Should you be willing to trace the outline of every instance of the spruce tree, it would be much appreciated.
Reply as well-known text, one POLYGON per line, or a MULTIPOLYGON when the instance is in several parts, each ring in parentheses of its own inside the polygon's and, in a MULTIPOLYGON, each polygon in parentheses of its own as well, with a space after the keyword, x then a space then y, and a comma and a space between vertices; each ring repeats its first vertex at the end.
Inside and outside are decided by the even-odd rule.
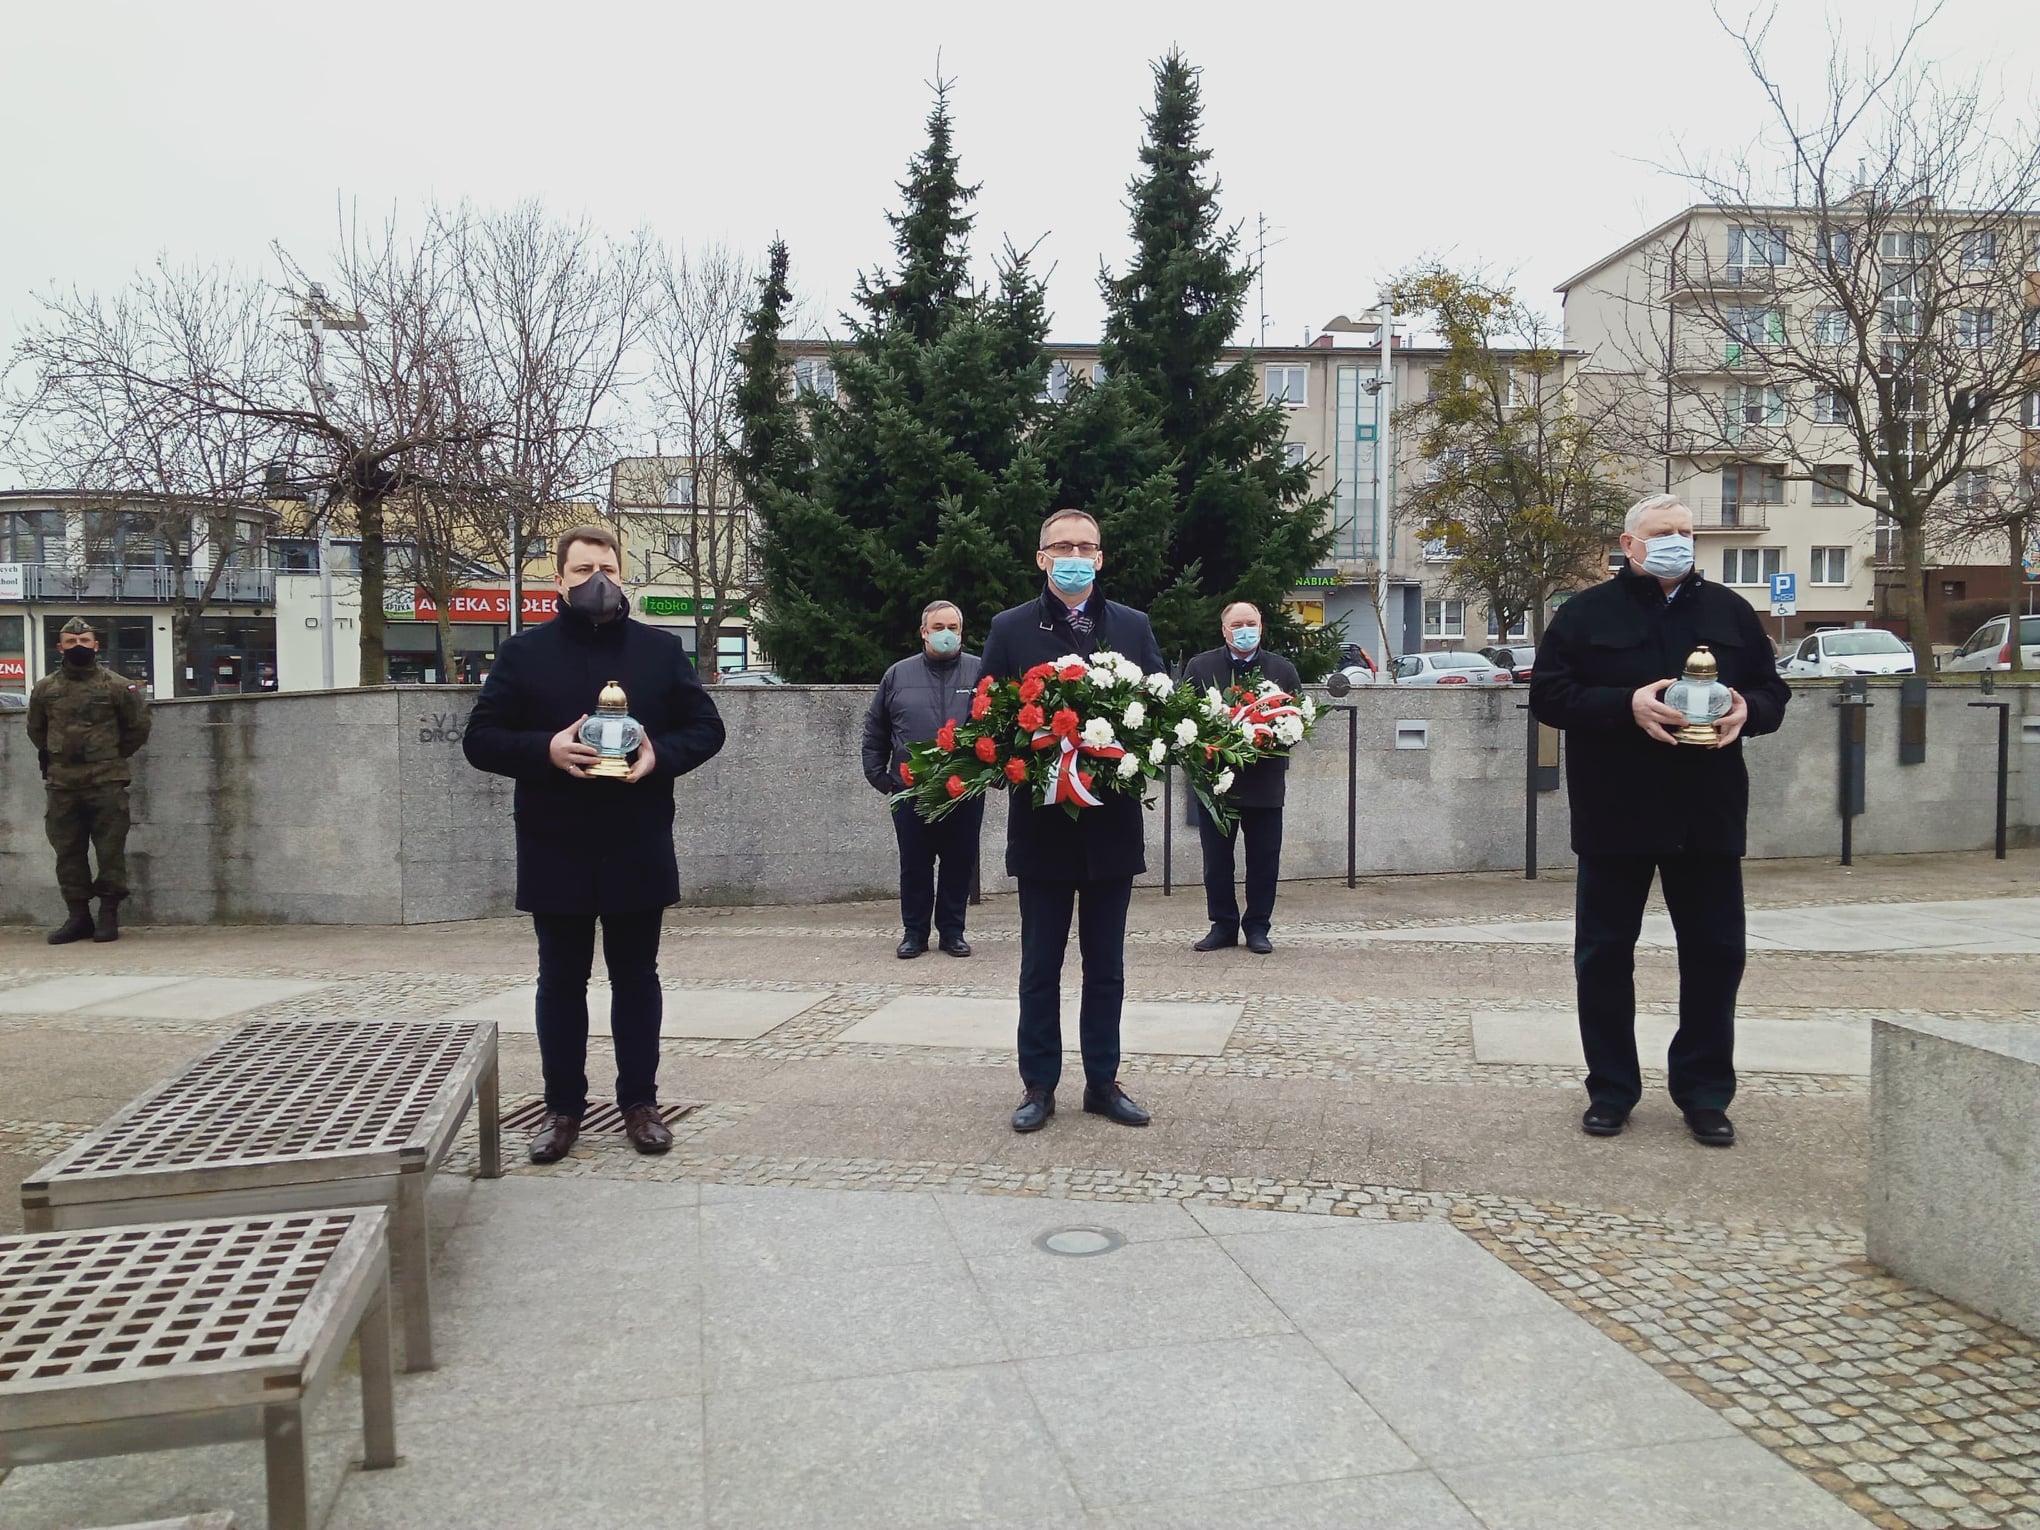
MULTIPOLYGON (((1134 256, 1124 275, 1101 277, 1107 312, 1101 350, 1107 378, 1095 394, 1075 401, 1060 425, 1056 454, 1065 499, 1090 499, 1118 511, 1150 492, 1149 473, 1166 470, 1174 483, 1164 565, 1149 595, 1163 651, 1176 658, 1215 644, 1219 609, 1234 599, 1252 600, 1264 613, 1267 646, 1295 655, 1307 675, 1323 673, 1336 654, 1336 632, 1309 636, 1283 603, 1302 576, 1330 552, 1329 494, 1313 495, 1308 465, 1284 463, 1285 409, 1261 399, 1254 365, 1225 366, 1223 353, 1240 326, 1256 271, 1242 259, 1239 227, 1221 225, 1217 179, 1206 174, 1211 152, 1200 145, 1201 106, 1198 73, 1176 50, 1154 66, 1155 98, 1130 195, 1134 256), (1131 416, 1151 423, 1156 452, 1138 473, 1123 459, 1117 472, 1086 470, 1081 464, 1105 451, 1103 432, 1131 416)), ((1115 581, 1114 594, 1139 594, 1115 581)))
POLYGON ((1024 255, 1007 250, 995 291, 982 292, 969 279, 969 205, 977 190, 960 179, 946 87, 938 86, 926 142, 901 185, 902 209, 891 215, 895 266, 860 279, 847 343, 833 353, 838 398, 800 401, 812 468, 794 475, 767 467, 752 492, 760 520, 766 589, 759 636, 776 667, 791 680, 815 683, 866 683, 913 647, 922 607, 933 598, 955 600, 965 612, 967 638, 979 642, 991 614, 1037 588, 1031 553, 1050 490, 1030 438, 1042 417, 1041 384, 1047 367, 1045 296, 1024 255))

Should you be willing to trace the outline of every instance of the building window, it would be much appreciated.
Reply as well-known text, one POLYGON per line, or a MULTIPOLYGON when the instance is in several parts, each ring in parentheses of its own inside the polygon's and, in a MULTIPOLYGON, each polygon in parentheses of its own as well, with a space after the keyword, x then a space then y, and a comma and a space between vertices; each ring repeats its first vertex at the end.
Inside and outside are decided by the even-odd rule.
POLYGON ((799 393, 833 400, 836 396, 836 379, 832 367, 825 361, 813 358, 802 358, 794 363, 794 374, 796 389, 799 393))
POLYGON ((1980 231, 1965 234, 1962 239, 1961 256, 1964 269, 1980 270, 1993 268, 1996 264, 1997 236, 1994 231, 1980 231))
POLYGON ((1723 320, 1729 341, 1757 345, 1782 342, 1784 336, 1782 316, 1778 309, 1766 307, 1729 307, 1722 310, 1723 320))
POLYGON ((2020 422, 2025 429, 2040 429, 2040 392, 2030 392, 2021 397, 2020 422))
POLYGON ((1903 337, 1917 337, 1921 332, 1921 279, 1917 270, 1907 267, 1889 269, 1883 278, 1880 311, 1882 326, 1886 333, 1903 337))
POLYGON ((1883 259, 1890 261, 1914 262, 1926 259, 1931 251, 1932 235, 1925 232, 1886 232, 1880 238, 1880 253, 1883 259))
POLYGON ((668 561, 682 568, 692 568, 694 559, 694 534, 690 531, 669 531, 665 537, 665 555, 668 561))
POLYGON ((693 504, 695 496, 695 475, 690 472, 671 475, 666 479, 664 503, 673 506, 688 506, 693 504))
POLYGON ((1722 471, 1723 525, 1734 525, 1733 512, 1738 506, 1780 504, 1784 499, 1783 467, 1772 464, 1744 463, 1727 465, 1722 471))
POLYGON ((1420 545, 1422 556, 1426 562, 1451 562, 1452 558, 1447 539, 1442 537, 1423 539, 1420 545))
POLYGON ((1307 400, 1307 366, 1278 366, 1270 365, 1265 370, 1265 398, 1268 403, 1280 403, 1290 407, 1303 407, 1307 400))
POLYGON ((1094 386, 1103 384, 1107 376, 1107 370, 1105 364, 1101 361, 1091 364, 1090 374, 1091 380, 1094 386))
POLYGON ((1984 308, 1965 308, 1959 311, 1957 318, 1957 338, 1960 345, 1971 348, 1984 348, 1991 345, 1994 334, 1994 316, 1991 310, 1984 308))
POLYGON ((716 669, 720 673, 729 673, 744 670, 749 664, 748 633, 743 630, 733 631, 724 627, 718 637, 716 669))
POLYGON ((1846 344, 1851 336, 1846 312, 1839 308, 1820 308, 1815 311, 1813 326, 1813 340, 1816 345, 1837 346, 1846 344))
POLYGON ((1491 608, 1487 620, 1487 637, 1492 642, 1526 642, 1529 636, 1529 626, 1527 612, 1519 613, 1513 618, 1506 634, 1501 632, 1497 615, 1491 608))
POLYGON ((1786 265, 1786 242, 1784 232, 1776 228, 1731 228, 1728 237, 1728 266, 1732 272, 1747 268, 1776 268, 1786 265))
POLYGON ((1816 260, 1820 265, 1833 269, 1845 268, 1850 264, 1853 251, 1853 238, 1848 230, 1820 230, 1816 239, 1816 260))
POLYGON ((1848 397, 1842 390, 1829 388, 1817 388, 1814 393, 1813 414, 1813 423, 1827 425, 1843 425, 1849 423, 1848 397))
POLYGON ((1285 468, 1305 467, 1309 461, 1309 449, 1306 443, 1299 442, 1284 442, 1283 459, 1285 468))
POLYGON ((1811 475, 1813 503, 1819 505, 1845 504, 1850 502, 1847 489, 1852 469, 1846 465, 1831 465, 1814 468, 1811 475))
POLYGON ((1986 473, 1981 470, 1971 469, 1958 473, 1951 486, 1952 503, 1962 507, 1974 507, 1986 503, 1989 498, 1989 481, 1986 473))
POLYGON ((1784 405, 1782 396, 1776 387, 1732 384, 1726 390, 1727 417, 1732 430, 1738 426, 1778 425, 1784 423, 1784 405))
POLYGON ((1054 361, 1048 369, 1040 397, 1051 402, 1061 403, 1067 400, 1072 372, 1070 365, 1063 361, 1054 361))
POLYGON ((2024 348, 2029 351, 2040 350, 2040 311, 2035 311, 2028 314, 2024 320, 2023 333, 2024 348))
POLYGON ((1845 586, 1849 581, 1848 567, 1850 550, 1846 547, 1814 547, 1812 551, 1810 583, 1814 585, 1845 586))
POLYGON ((1902 561, 1902 531, 1896 518, 1888 511, 1880 510, 1877 515, 1873 536, 1873 558, 1878 565, 1893 565, 1902 561))
POLYGON ((1427 639, 1464 639, 1464 601, 1459 599, 1424 600, 1423 607, 1423 636, 1427 639))
POLYGON ((1782 550, 1775 548, 1731 548, 1724 551, 1723 582, 1732 585, 1768 585, 1771 576, 1781 572, 1782 550))

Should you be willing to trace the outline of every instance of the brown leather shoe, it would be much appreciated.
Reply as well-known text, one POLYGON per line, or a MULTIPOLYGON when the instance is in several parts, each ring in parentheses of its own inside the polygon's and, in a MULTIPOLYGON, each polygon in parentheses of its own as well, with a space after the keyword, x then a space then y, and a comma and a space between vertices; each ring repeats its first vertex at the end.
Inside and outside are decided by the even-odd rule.
POLYGON ((580 1119, 554 1112, 547 1114, 540 1130, 529 1145, 528 1156, 531 1162, 541 1165, 555 1163, 568 1155, 578 1138, 580 1131, 580 1119))
POLYGON ((673 1136, 654 1105, 641 1104, 630 1108, 624 1114, 625 1134, 637 1151, 643 1154, 663 1154, 673 1146, 673 1136))

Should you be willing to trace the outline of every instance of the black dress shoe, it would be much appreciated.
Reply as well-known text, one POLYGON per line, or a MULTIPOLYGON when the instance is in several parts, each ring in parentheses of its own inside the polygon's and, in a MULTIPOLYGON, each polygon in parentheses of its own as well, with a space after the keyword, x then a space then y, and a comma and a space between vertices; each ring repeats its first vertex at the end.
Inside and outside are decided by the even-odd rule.
POLYGON ((580 1119, 555 1112, 547 1115, 538 1134, 531 1141, 528 1150, 529 1160, 536 1164, 551 1164, 567 1156, 577 1140, 580 1130, 580 1119))
POLYGON ((1624 1129, 1628 1115, 1627 1111, 1606 1102, 1596 1102, 1591 1104, 1583 1115, 1581 1122, 1582 1130, 1589 1135, 1606 1137, 1620 1134, 1624 1129))
POLYGON ((1040 1130, 1054 1113, 1054 1092, 1050 1088, 1026 1087, 1023 1100, 1012 1117, 1012 1130, 1021 1133, 1028 1133, 1040 1130))
POLYGON ((1208 934, 1193 945, 1194 950, 1204 952, 1237 946, 1238 942, 1237 929, 1214 922, 1208 934))
POLYGON ((959 958, 966 958, 972 956, 972 949, 967 940, 960 934, 952 937, 948 935, 940 939, 940 948, 945 954, 959 958))
POLYGON ((1132 1127, 1144 1127, 1150 1123, 1151 1115, 1129 1098, 1116 1082, 1102 1088, 1087 1085, 1083 1101, 1083 1110, 1088 1113, 1100 1114, 1120 1124, 1132 1127))
POLYGON ((1723 1110, 1715 1109, 1700 1109, 1686 1112, 1685 1119, 1691 1133, 1696 1141, 1708 1146, 1729 1147, 1734 1145, 1736 1138, 1733 1124, 1723 1110))
POLYGON ((1263 931, 1246 932, 1245 945, 1249 951, 1256 954, 1271 954, 1274 948, 1267 932, 1263 931))
POLYGON ((896 956, 902 960, 915 958, 925 953, 928 948, 927 940, 923 937, 907 936, 900 941, 896 948, 896 956))

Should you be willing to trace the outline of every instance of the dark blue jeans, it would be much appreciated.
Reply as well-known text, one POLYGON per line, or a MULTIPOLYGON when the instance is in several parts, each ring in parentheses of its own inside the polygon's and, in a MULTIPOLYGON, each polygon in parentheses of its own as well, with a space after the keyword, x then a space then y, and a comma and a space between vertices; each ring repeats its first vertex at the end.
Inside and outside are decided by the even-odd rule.
POLYGON ((899 850, 901 911, 904 935, 926 941, 932 929, 945 939, 964 935, 968 903, 977 865, 984 800, 980 798, 957 807, 934 823, 925 822, 910 804, 895 806, 892 816, 899 850))
MULTIPOLYGON (((533 915, 539 958, 536 1018, 548 1110, 579 1119, 586 1110, 588 1083, 585 1071, 589 1022, 587 986, 591 973, 598 916, 533 915)), ((617 1065, 616 1102, 621 1111, 640 1104, 656 1104, 662 996, 657 966, 662 910, 599 915, 604 956, 612 991, 610 1025, 617 1065)))
POLYGON ((1074 914, 1082 963, 1080 1045, 1087 1084, 1102 1087, 1116 1081, 1120 1059, 1120 1024, 1124 993, 1124 940, 1132 887, 1131 877, 1122 880, 1074 882, 1021 878, 1018 885, 1021 926, 1018 1047, 1019 1068, 1024 1085, 1053 1089, 1059 1081, 1062 1064, 1060 981, 1074 914))
POLYGON ((1628 1111, 1642 1096, 1642 1083, 1635 1038, 1634 951, 1654 873, 1660 880, 1676 935, 1680 978, 1679 1025, 1667 1057, 1669 1094, 1682 1111, 1726 1108, 1736 1091, 1733 1055, 1735 1004, 1746 958, 1744 902, 1738 856, 1675 855, 1664 856, 1580 856, 1577 881, 1575 962, 1579 1019, 1590 1098, 1628 1111))

